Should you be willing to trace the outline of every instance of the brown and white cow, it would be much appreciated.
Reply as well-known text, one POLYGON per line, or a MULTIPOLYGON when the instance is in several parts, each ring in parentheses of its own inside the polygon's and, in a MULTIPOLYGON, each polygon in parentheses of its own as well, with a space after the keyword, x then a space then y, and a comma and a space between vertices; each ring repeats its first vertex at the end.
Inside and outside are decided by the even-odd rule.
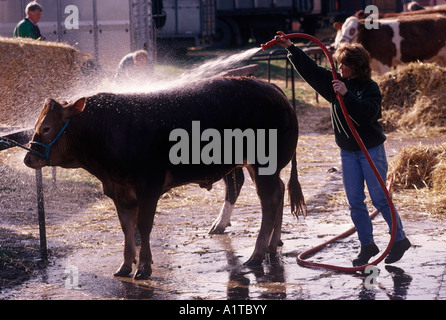
MULTIPOLYGON (((334 45, 335 49, 343 42, 356 42, 361 43, 370 54, 372 59, 371 61, 372 69, 379 74, 390 71, 392 67, 402 64, 416 61, 431 62, 439 62, 446 66, 446 13, 442 10, 425 13, 422 11, 417 11, 410 13, 392 15, 378 20, 378 28, 376 29, 367 26, 365 19, 361 19, 356 16, 349 17, 341 26, 337 23, 338 33, 334 45)), ((374 20, 369 20, 370 24, 374 20)))
MULTIPOLYGON (((152 255, 150 248, 150 236, 158 200, 161 195, 172 188, 189 183, 197 183, 202 187, 210 188, 214 182, 231 175, 240 175, 240 166, 246 166, 255 182, 262 209, 262 221, 254 252, 246 264, 250 266, 261 264, 267 252, 275 253, 280 240, 285 187, 279 175, 281 170, 291 161, 291 174, 288 186, 292 211, 296 213, 305 207, 301 188, 297 178, 296 153, 298 126, 296 114, 282 91, 273 85, 250 78, 225 78, 191 84, 185 87, 145 94, 99 94, 67 104, 48 99, 36 123, 30 150, 25 157, 24 163, 31 168, 40 168, 47 165, 69 168, 83 168, 95 176, 102 182, 104 191, 115 203, 125 239, 124 260, 115 276, 129 276, 136 259, 134 232, 136 225, 142 237, 136 279, 147 279, 151 274, 152 255), (243 134, 247 132, 256 138, 256 142, 242 147, 248 150, 254 146, 263 150, 254 157, 243 151, 243 159, 231 159, 239 146, 227 148, 227 144, 219 145, 219 138, 236 131, 243 134), (187 151, 189 140, 183 145, 186 149, 178 149, 182 133, 191 138, 192 152, 187 151), (262 160, 267 152, 275 154, 273 170, 269 171, 270 165, 262 160), (259 135, 269 131, 269 137, 259 135), (197 142, 193 135, 200 137, 201 132, 201 139, 197 142), (186 161, 178 161, 178 154, 186 161), (267 140, 274 143, 264 145, 267 140), (200 130, 194 133, 198 125, 200 130)), ((234 202, 238 193, 231 198, 226 200, 234 202)), ((226 227, 227 221, 222 221, 222 227, 226 227)), ((241 190, 239 185, 233 189, 241 190)))
POLYGON ((432 10, 445 9, 446 9, 446 4, 429 6, 424 6, 419 3, 420 2, 414 1, 412 1, 407 4, 407 10, 410 11, 432 10))

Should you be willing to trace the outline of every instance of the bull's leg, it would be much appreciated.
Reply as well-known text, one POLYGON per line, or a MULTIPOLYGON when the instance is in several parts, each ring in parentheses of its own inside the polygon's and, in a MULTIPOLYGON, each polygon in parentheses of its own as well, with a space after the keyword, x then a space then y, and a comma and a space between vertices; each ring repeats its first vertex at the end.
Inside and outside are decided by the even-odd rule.
POLYGON ((226 227, 230 225, 230 220, 234 205, 239 195, 244 182, 244 176, 242 167, 238 167, 229 173, 224 177, 224 181, 226 185, 226 190, 225 201, 217 218, 214 222, 209 232, 211 234, 222 234, 225 230, 226 227))
POLYGON ((129 208, 125 208, 121 206, 115 201, 116 206, 120 222, 124 235, 125 239, 124 250, 124 261, 114 276, 125 277, 129 276, 132 271, 132 264, 136 262, 135 260, 136 256, 136 249, 135 245, 134 232, 137 220, 137 207, 129 208))
POLYGON ((154 170, 145 176, 151 177, 148 179, 143 175, 141 175, 141 180, 136 182, 136 197, 138 204, 138 220, 136 225, 141 237, 141 248, 139 252, 138 270, 135 274, 134 279, 139 280, 147 280, 152 273, 152 253, 150 249, 150 234, 152 231, 153 221, 155 214, 157 204, 162 192, 165 176, 161 170, 154 170))
POLYGON ((285 193, 285 186, 282 180, 279 179, 280 183, 281 191, 281 201, 277 207, 276 217, 274 225, 273 233, 269 244, 268 251, 271 254, 276 254, 277 250, 277 247, 282 245, 281 236, 282 223, 283 215, 284 195, 285 193))
POLYGON ((152 273, 152 255, 150 247, 150 234, 152 229, 157 203, 162 190, 163 182, 157 185, 140 188, 136 192, 139 210, 138 211, 137 227, 141 237, 141 245, 137 270, 134 276, 134 279, 139 280, 147 280, 152 273))
POLYGON ((284 185, 279 176, 279 172, 273 175, 258 175, 256 171, 255 179, 257 188, 257 192, 261 203, 262 211, 262 219, 261 226, 253 254, 245 264, 248 266, 260 266, 268 249, 275 252, 277 247, 277 244, 280 239, 280 229, 282 221, 283 200, 284 196, 284 185))

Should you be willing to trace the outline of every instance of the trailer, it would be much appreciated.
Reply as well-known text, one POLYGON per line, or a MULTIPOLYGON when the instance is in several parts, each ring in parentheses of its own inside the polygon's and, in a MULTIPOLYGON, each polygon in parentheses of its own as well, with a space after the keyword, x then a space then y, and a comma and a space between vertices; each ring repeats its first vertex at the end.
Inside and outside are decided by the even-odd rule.
MULTIPOLYGON (((272 38, 277 30, 287 33, 294 32, 303 32, 314 35, 315 30, 331 26, 335 20, 343 20, 347 17, 371 4, 381 6, 384 0, 266 0, 217 0, 216 21, 216 30, 213 42, 216 47, 241 46, 245 45, 249 39, 254 39, 257 44, 263 43, 272 38)), ((395 4, 404 0, 390 0, 395 4)))
POLYGON ((166 17, 165 25, 157 31, 157 44, 162 48, 166 47, 172 50, 183 50, 192 47, 202 48, 211 46, 213 37, 215 30, 215 23, 216 11, 215 0, 162 0, 163 13, 166 17))
MULTIPOLYGON (((275 30, 281 30, 285 32, 298 28, 297 23, 304 23, 303 29, 307 32, 313 33, 315 23, 313 17, 318 13, 323 14, 321 7, 316 4, 311 0, 217 0, 216 34, 214 38, 214 45, 218 47, 238 46, 242 46, 246 44, 250 38, 254 38, 257 43, 261 43, 271 39, 274 34, 275 30)), ((322 0, 314 0, 319 4, 322 0)), ((332 3, 336 0, 328 0, 332 3)))
MULTIPOLYGON (((46 41, 66 42, 83 52, 91 54, 104 69, 116 68, 121 58, 130 52, 148 47, 149 51, 156 52, 158 43, 167 47, 171 50, 184 49, 191 46, 206 46, 211 44, 215 19, 215 0, 65 0, 37 0, 43 7, 44 11, 38 25, 46 41)), ((0 0, 0 36, 11 38, 16 25, 25 15, 25 7, 30 0, 0 0)))
MULTIPOLYGON (((109 65, 116 67, 120 59, 129 52, 149 46, 154 53, 165 48, 169 51, 184 51, 190 47, 206 47, 212 45, 219 48, 244 45, 252 38, 259 44, 271 39, 277 29, 286 33, 301 31, 313 35, 317 29, 329 26, 336 20, 341 20, 370 4, 375 4, 381 7, 389 0, 210 0, 38 0, 44 8, 44 13, 38 24, 42 33, 48 41, 59 41, 66 42, 80 50, 92 54, 105 69, 109 65)), ((16 24, 24 17, 25 6, 31 0, 0 0, 0 36, 11 37, 16 24)), ((400 3, 404 0, 396 0, 391 3, 400 3)), ((403 6, 394 6, 398 9, 403 6)))

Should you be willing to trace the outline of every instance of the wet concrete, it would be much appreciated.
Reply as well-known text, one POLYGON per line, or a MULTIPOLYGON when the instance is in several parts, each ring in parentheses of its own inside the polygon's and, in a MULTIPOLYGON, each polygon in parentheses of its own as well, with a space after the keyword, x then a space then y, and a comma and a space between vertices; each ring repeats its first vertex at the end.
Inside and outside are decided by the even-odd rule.
MULTIPOLYGON (((224 193, 224 185, 219 181, 210 192, 195 186, 188 186, 160 200, 152 234, 153 274, 149 281, 135 281, 130 278, 116 278, 112 275, 122 261, 123 238, 112 202, 101 196, 97 186, 88 183, 83 198, 91 197, 79 206, 79 196, 70 200, 70 195, 79 191, 64 183, 66 172, 58 170, 58 186, 64 185, 64 194, 57 197, 57 191, 46 195, 48 245, 50 250, 50 259, 47 267, 33 271, 30 279, 19 285, 1 289, 0 299, 159 299, 166 300, 203 299, 308 300, 325 299, 368 300, 409 299, 446 300, 446 250, 445 241, 446 221, 422 211, 399 206, 395 200, 407 234, 413 246, 400 261, 392 265, 379 264, 371 276, 359 274, 346 274, 323 269, 305 268, 295 263, 298 254, 350 228, 351 222, 343 194, 338 151, 330 135, 316 135, 302 133, 299 145, 299 176, 307 200, 308 216, 297 219, 291 215, 289 205, 284 208, 283 237, 284 245, 276 259, 270 259, 256 270, 246 268, 242 265, 251 255, 259 227, 261 213, 253 183, 247 178, 232 218, 232 224, 223 235, 211 235, 207 233, 220 208, 224 193)), ((350 266, 359 249, 357 238, 353 235, 337 242, 309 259, 314 261, 345 266, 350 266)), ((31 221, 17 223, 17 216, 10 214, 1 223, 1 228, 32 236, 26 241, 38 243, 38 227, 31 221)), ((382 217, 378 216, 374 222, 375 241, 383 252, 389 240, 388 229, 382 217)), ((399 139, 390 139, 386 146, 391 158, 401 146, 399 139)), ((289 178, 289 167, 283 173, 284 182, 289 178)), ((30 173, 21 167, 20 172, 30 173)), ((29 216, 34 212, 23 212, 29 216)))

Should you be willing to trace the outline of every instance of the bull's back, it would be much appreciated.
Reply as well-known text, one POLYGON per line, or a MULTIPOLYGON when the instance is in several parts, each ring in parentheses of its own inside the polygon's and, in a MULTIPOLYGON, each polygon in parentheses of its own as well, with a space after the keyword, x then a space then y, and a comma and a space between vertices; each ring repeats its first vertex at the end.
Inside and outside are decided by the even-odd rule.
POLYGON ((147 96, 147 102, 146 107, 150 108, 148 116, 166 122, 166 126, 170 124, 172 129, 176 128, 178 124, 185 125, 192 120, 199 120, 204 128, 217 128, 222 126, 244 128, 256 128, 283 127, 289 125, 290 118, 295 118, 287 98, 277 87, 258 80, 247 78, 227 78, 223 79, 212 80, 187 87, 177 91, 171 91, 147 96))
POLYGON ((224 129, 251 129, 255 131, 259 129, 277 129, 277 149, 280 156, 278 165, 282 167, 288 163, 296 147, 298 130, 296 116, 286 97, 281 90, 274 86, 258 80, 247 78, 226 78, 207 81, 174 90, 145 94, 98 94, 87 99, 84 118, 95 119, 90 125, 96 132, 99 123, 104 121, 102 132, 106 132, 103 144, 109 146, 107 152, 113 153, 113 158, 122 163, 137 161, 142 164, 157 163, 168 163, 168 152, 176 141, 169 141, 169 136, 173 129, 181 128, 189 132, 191 138, 193 123, 199 123, 201 132, 210 128, 215 129, 222 133, 224 129))

